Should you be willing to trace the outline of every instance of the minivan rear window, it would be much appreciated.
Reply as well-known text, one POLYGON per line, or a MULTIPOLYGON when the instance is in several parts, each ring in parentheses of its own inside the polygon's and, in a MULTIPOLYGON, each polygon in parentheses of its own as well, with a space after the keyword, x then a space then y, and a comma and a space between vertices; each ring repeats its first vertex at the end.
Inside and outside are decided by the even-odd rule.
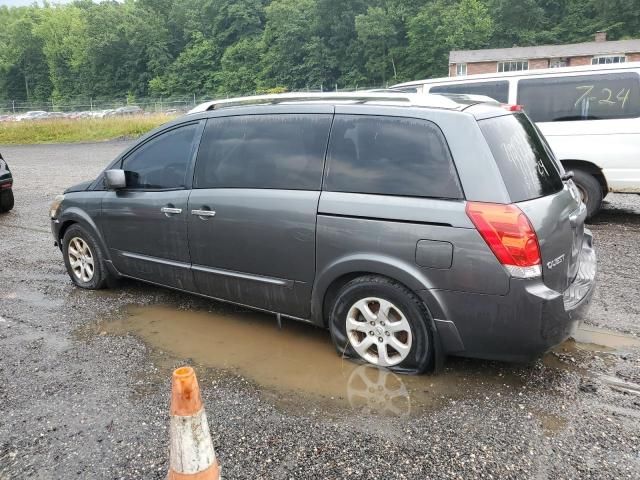
POLYGON ((490 97, 499 102, 504 103, 508 103, 508 95, 509 85, 508 81, 491 81, 489 82, 485 82, 461 83, 444 85, 431 87, 429 91, 431 93, 448 93, 457 94, 484 95, 490 97))
POLYGON ((330 138, 324 186, 324 190, 338 192, 454 199, 462 198, 462 192, 451 156, 443 134, 434 123, 424 120, 409 118, 360 115, 345 115, 337 114, 334 120, 330 138))
POLYGON ((543 122, 634 118, 640 116, 640 76, 636 73, 619 73, 519 80, 518 86, 518 103, 524 106, 531 119, 536 122, 543 122))
POLYGON ((512 202, 518 202, 532 199, 556 193, 563 188, 563 183, 557 166, 545 148, 542 140, 531 121, 522 112, 483 120, 478 122, 483 134, 488 143, 502 176, 512 202))

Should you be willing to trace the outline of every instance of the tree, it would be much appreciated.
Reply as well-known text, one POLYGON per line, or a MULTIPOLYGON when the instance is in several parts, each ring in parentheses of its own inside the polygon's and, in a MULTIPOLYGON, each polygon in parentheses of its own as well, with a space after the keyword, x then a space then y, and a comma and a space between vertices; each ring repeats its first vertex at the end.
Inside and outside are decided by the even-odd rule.
POLYGON ((222 95, 245 95, 254 93, 259 85, 258 81, 260 72, 261 57, 263 53, 263 47, 259 39, 250 37, 242 40, 227 48, 224 53, 221 60, 221 71, 216 75, 218 85, 217 92, 222 95))
POLYGON ((265 52, 263 59, 262 81, 266 87, 284 86, 290 89, 297 89, 307 87, 309 83, 308 67, 305 61, 308 50, 308 34, 312 30, 315 10, 315 0, 274 0, 266 9, 266 25, 263 37, 265 52))
POLYGON ((397 69, 393 54, 398 44, 397 30, 394 19, 391 13, 381 7, 369 7, 366 14, 358 15, 355 19, 356 32, 365 59, 365 66, 367 77, 375 83, 386 83, 387 79, 397 80, 397 69))
POLYGON ((83 94, 86 87, 85 69, 87 60, 87 25, 86 18, 80 8, 72 6, 64 7, 47 7, 38 11, 38 22, 33 28, 33 32, 42 42, 42 49, 49 71, 50 80, 53 87, 51 97, 55 101, 61 101, 74 95, 83 94))
POLYGON ((0 10, 0 98, 34 100, 48 100, 51 94, 52 87, 49 77, 49 72, 43 52, 43 40, 32 33, 35 23, 33 10, 25 8, 10 10, 3 6, 0 10))
POLYGON ((167 96, 183 94, 195 94, 199 95, 214 91, 216 87, 215 77, 218 66, 219 50, 213 41, 205 38, 201 32, 194 32, 190 42, 171 65, 165 74, 154 77, 150 82, 150 89, 153 94, 167 96))
POLYGON ((409 23, 408 33, 409 41, 409 54, 415 61, 412 73, 415 78, 424 78, 430 76, 446 76, 448 67, 448 55, 451 50, 484 48, 488 46, 495 26, 486 6, 479 0, 461 0, 454 2, 446 0, 438 0, 420 11, 409 23))
POLYGON ((0 7, 0 98, 59 101, 80 96, 98 98, 141 98, 147 95, 228 95, 276 89, 293 89, 371 86, 446 74, 450 50, 589 41, 597 30, 607 30, 610 39, 637 37, 640 30, 640 11, 635 2, 614 0, 171 0, 78 0, 57 6, 0 7))

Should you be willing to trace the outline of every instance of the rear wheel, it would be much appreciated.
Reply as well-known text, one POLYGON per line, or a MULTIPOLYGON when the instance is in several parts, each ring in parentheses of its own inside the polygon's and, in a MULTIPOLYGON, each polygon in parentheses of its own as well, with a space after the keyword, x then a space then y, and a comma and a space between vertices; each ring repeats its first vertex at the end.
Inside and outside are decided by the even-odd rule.
POLYGON ((573 180, 581 194, 582 200, 585 204, 587 208, 587 218, 590 219, 600 210, 603 198, 602 186, 601 186, 599 181, 591 174, 581 169, 575 169, 573 180))
POLYGON ((110 275, 104 264, 104 256, 95 237, 85 229, 79 225, 73 225, 66 230, 62 240, 62 247, 65 264, 68 273, 72 281, 79 287, 89 289, 100 289, 105 287, 110 279, 110 275))
POLYGON ((13 209, 14 205, 14 196, 12 190, 8 189, 9 190, 4 190, 0 191, 0 212, 7 212, 13 209))
POLYGON ((429 324, 428 312, 422 303, 409 289, 394 281, 383 277, 373 276, 363 276, 348 282, 339 292, 330 314, 329 323, 332 338, 339 353, 355 359, 360 359, 377 366, 408 373, 421 373, 431 366, 433 357, 433 337, 429 324))

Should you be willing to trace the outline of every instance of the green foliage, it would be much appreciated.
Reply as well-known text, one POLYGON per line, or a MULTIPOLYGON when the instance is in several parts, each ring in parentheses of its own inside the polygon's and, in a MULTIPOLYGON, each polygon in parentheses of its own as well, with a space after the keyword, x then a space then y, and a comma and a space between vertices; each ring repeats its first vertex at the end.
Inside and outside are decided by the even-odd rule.
POLYGON ((229 94, 242 94, 249 93, 257 89, 260 74, 261 60, 263 52, 263 47, 259 38, 253 38, 249 37, 241 40, 226 49, 221 59, 220 70, 216 77, 218 87, 216 92, 222 95, 229 94))
POLYGON ((420 77, 431 75, 446 76, 448 65, 448 55, 451 50, 486 48, 494 31, 494 23, 485 4, 478 0, 461 0, 455 3, 448 0, 437 0, 420 10, 416 16, 409 21, 408 35, 410 56, 415 62, 412 72, 413 76, 420 77))
POLYGON ((309 51, 308 38, 313 27, 315 6, 315 0, 274 0, 266 9, 266 23, 263 38, 265 52, 262 60, 263 66, 262 74, 266 86, 286 85, 294 89, 306 87, 308 75, 308 66, 305 61, 306 56, 309 51))
POLYGON ((634 0, 200 0, 107 0, 100 2, 78 0, 68 4, 21 7, 0 7, 0 99, 62 102, 78 96, 95 99, 120 97, 133 103, 136 97, 192 95, 201 96, 232 95, 277 90, 350 88, 383 85, 411 79, 447 75, 449 50, 589 41, 597 30, 607 30, 610 40, 640 36, 640 9, 634 0))

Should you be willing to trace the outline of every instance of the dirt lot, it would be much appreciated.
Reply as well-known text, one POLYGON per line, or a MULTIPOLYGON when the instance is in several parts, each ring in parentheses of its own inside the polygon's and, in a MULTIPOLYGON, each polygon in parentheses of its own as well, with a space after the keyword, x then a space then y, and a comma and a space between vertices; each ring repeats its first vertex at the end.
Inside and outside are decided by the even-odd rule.
POLYGON ((601 479, 640 478, 640 302, 640 196, 611 195, 604 211, 593 224, 599 261, 598 288, 588 322, 577 341, 569 341, 531 366, 450 359, 442 376, 401 377, 341 360, 334 352, 327 332, 287 321, 279 331, 274 318, 127 280, 114 290, 95 292, 74 289, 64 270, 62 257, 50 238, 47 210, 53 196, 72 184, 93 177, 126 143, 64 146, 0 147, 15 174, 16 209, 0 218, 0 479, 90 478, 94 479, 165 478, 167 467, 169 379, 172 368, 189 361, 198 371, 215 446, 226 479, 263 478, 428 478, 601 479), (596 327, 614 330, 620 334, 599 331, 596 327))

